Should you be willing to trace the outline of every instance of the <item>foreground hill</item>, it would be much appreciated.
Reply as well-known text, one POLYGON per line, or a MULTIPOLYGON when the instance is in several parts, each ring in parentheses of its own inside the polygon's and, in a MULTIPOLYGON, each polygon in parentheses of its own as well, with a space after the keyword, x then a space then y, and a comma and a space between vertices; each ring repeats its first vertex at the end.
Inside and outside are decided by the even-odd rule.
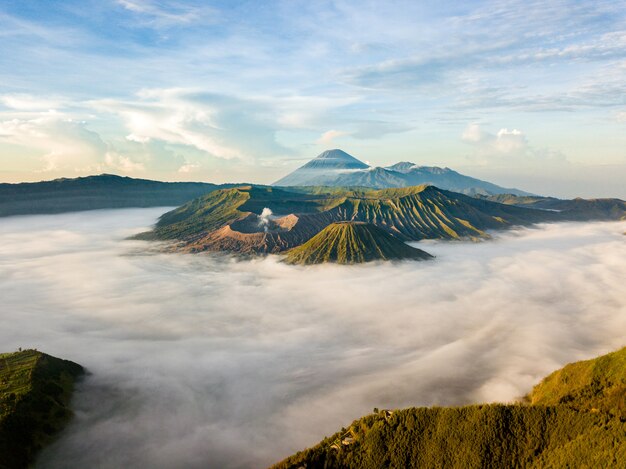
POLYGON ((393 412, 383 411, 362 418, 314 447, 298 453, 275 465, 275 469, 299 468, 353 468, 408 467, 421 468, 444 467, 448 468, 579 467, 595 468, 626 467, 626 353, 625 349, 592 360, 570 364, 549 376, 536 386, 527 398, 528 403, 511 405, 494 404, 459 407, 410 408, 393 412))
POLYGON ((488 237, 486 230, 499 229, 545 221, 561 220, 556 212, 529 209, 482 200, 428 186, 378 190, 352 190, 340 188, 311 188, 294 191, 269 187, 243 186, 214 192, 186 204, 162 216, 153 231, 139 235, 138 239, 179 240, 178 249, 191 252, 204 251, 222 251, 244 253, 278 253, 303 244, 332 223, 349 221, 371 223, 401 240, 480 238, 488 237))
POLYGON ((168 206, 176 206, 222 187, 229 187, 205 183, 181 182, 162 182, 103 174, 96 176, 81 177, 73 179, 59 179, 34 183, 0 184, 0 216, 31 214, 44 214, 110 208, 168 206))
POLYGON ((368 262, 378 260, 401 260, 405 259, 422 260, 433 258, 429 254, 421 250, 409 246, 375 225, 367 223, 349 222, 332 223, 307 242, 289 251, 286 257, 286 262, 294 264, 316 264, 328 262, 343 264, 350 264, 368 262))
POLYGON ((447 168, 420 166, 410 162, 402 162, 386 167, 372 167, 343 151, 338 149, 326 151, 288 175, 273 183, 274 186, 312 186, 363 187, 379 189, 415 186, 427 184, 436 186, 440 188, 469 195, 482 194, 486 195, 511 193, 517 195, 531 195, 521 190, 501 187, 497 185, 461 174, 451 169, 447 168))
POLYGON ((69 361, 59 359, 34 350, 26 350, 14 353, 0 354, 0 468, 25 468, 31 464, 37 451, 67 422, 71 415, 68 405, 75 381, 84 371, 81 366, 69 361))

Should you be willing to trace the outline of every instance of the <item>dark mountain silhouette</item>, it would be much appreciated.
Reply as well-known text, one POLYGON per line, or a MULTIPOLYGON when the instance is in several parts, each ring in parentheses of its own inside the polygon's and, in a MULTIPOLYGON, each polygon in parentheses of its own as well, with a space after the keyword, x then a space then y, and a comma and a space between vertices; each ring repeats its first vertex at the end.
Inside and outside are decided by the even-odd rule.
POLYGON ((164 206, 176 206, 220 188, 233 186, 233 184, 219 186, 214 184, 191 182, 164 182, 103 174, 102 175, 82 177, 70 179, 65 178, 34 183, 0 184, 0 216, 31 214, 47 214, 97 209, 164 206))

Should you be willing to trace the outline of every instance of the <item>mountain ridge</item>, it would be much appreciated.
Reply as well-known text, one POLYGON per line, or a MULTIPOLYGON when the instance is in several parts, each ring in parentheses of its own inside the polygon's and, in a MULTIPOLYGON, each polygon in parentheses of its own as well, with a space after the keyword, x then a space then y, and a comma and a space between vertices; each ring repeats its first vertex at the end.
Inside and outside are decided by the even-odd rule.
POLYGON ((14 215, 37 214, 50 214, 110 208, 147 207, 164 206, 177 206, 217 189, 234 186, 235 184, 220 185, 198 182, 165 182, 108 174, 97 175, 74 178, 60 178, 48 181, 25 183, 0 183, 0 217, 14 215))
MULTIPOLYGON (((328 187, 290 188, 247 185, 215 191, 162 215, 152 231, 138 234, 135 239, 175 241, 171 248, 185 252, 218 251, 246 254, 268 254, 286 251, 306 242, 332 223, 348 221, 370 223, 382 229, 402 241, 418 241, 424 239, 485 239, 490 237, 488 231, 541 222, 553 222, 586 219, 619 219, 626 216, 626 202, 594 201, 592 211, 559 212, 500 203, 444 190, 428 185, 383 189, 353 189, 328 187), (270 217, 262 215, 267 210, 270 217)), ((581 202, 570 201, 574 206, 581 202)))
POLYGON ((463 175, 449 168, 421 166, 405 161, 384 167, 372 167, 342 150, 336 149, 325 151, 296 170, 273 183, 272 186, 320 186, 318 185, 353 187, 359 186, 379 189, 397 187, 405 187, 425 184, 434 185, 440 188, 469 195, 480 194, 489 195, 510 193, 520 196, 533 195, 522 190, 511 188, 504 188, 492 183, 468 176, 463 175))

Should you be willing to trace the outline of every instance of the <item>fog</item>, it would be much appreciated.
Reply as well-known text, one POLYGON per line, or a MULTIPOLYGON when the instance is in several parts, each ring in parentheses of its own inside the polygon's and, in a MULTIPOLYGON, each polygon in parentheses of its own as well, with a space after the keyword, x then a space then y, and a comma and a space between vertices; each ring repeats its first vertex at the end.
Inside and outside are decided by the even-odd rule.
POLYGON ((434 261, 368 265, 296 267, 280 263, 275 257, 244 262, 220 255, 160 253, 155 244, 124 239, 147 228, 165 209, 128 209, 0 219, 0 352, 29 346, 82 364, 91 372, 79 385, 73 401, 75 418, 57 441, 40 455, 38 468, 131 467, 263 467, 324 438, 372 409, 514 400, 527 393, 541 377, 568 362, 607 352, 626 344, 626 222, 545 225, 497 234, 493 240, 481 243, 423 242, 417 245, 437 257, 434 261))

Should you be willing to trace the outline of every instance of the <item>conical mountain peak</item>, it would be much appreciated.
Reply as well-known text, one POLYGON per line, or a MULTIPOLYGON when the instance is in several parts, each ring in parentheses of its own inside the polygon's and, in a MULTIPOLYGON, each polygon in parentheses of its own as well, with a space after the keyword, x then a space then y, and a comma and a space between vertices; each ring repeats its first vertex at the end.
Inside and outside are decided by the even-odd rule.
POLYGON ((419 249, 411 247, 381 228, 369 223, 355 222, 337 222, 328 226, 315 236, 305 243, 289 251, 286 257, 286 262, 294 264, 318 264, 328 262, 343 264, 351 264, 382 260, 400 260, 405 259, 424 260, 432 258, 431 255, 419 249))
POLYGON ((303 166, 301 169, 366 169, 370 167, 368 165, 340 149, 333 149, 325 151, 303 166))
POLYGON ((387 188, 416 186, 424 184, 434 185, 440 188, 470 195, 479 194, 503 194, 526 195, 531 194, 512 188, 504 188, 491 183, 458 173, 448 168, 443 168, 435 166, 419 166, 409 161, 402 161, 393 165, 382 168, 373 168, 340 149, 329 149, 307 163, 273 184, 277 186, 321 186, 387 188))

